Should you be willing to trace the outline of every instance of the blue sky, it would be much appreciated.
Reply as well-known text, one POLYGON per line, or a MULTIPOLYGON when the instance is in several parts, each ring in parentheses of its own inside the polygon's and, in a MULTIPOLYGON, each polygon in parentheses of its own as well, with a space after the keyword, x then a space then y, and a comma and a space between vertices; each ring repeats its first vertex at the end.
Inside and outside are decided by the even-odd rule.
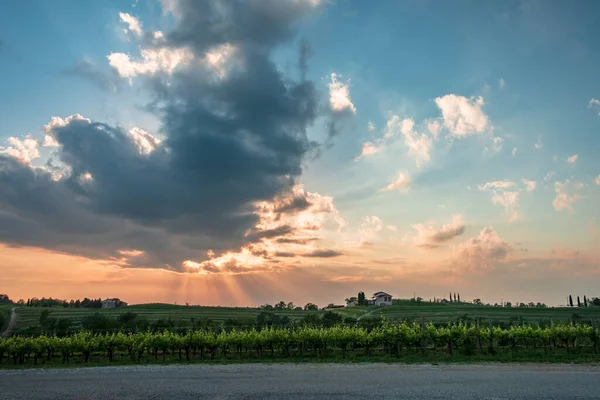
MULTIPOLYGON (((597 226, 600 215, 600 101, 600 44, 600 6, 594 1, 563 2, 555 1, 412 1, 293 0, 299 16, 281 18, 290 25, 289 34, 281 34, 277 46, 268 47, 268 56, 282 77, 298 80, 298 44, 304 39, 311 48, 306 80, 315 84, 319 103, 314 117, 306 123, 306 138, 319 142, 319 156, 301 154, 301 174, 292 173, 313 203, 326 202, 329 215, 301 218, 320 221, 320 248, 335 251, 340 257, 315 257, 307 267, 321 267, 327 281, 379 286, 361 273, 339 272, 343 265, 368 265, 373 258, 407 258, 410 265, 387 266, 390 277, 406 277, 419 265, 423 274, 450 273, 462 276, 458 265, 468 265, 485 279, 520 266, 535 265, 535 274, 551 274, 555 283, 565 278, 557 265, 585 270, 579 286, 600 273, 597 226), (330 99, 337 87, 347 103, 337 110, 330 99), (359 156, 368 143, 377 147, 376 153, 359 156), (408 142, 411 137, 423 146, 411 153, 408 142), (328 125, 335 124, 338 134, 327 140, 328 125), (386 190, 402 172, 407 180, 386 190), (402 122, 412 120, 414 127, 403 132, 402 122), (466 131, 452 126, 460 120, 467 123, 466 131), (427 127, 431 123, 439 125, 435 133, 427 127), (395 129, 385 129, 396 118, 395 129)), ((57 148, 43 146, 43 127, 54 117, 66 118, 74 114, 127 131, 135 127, 159 139, 166 153, 175 137, 164 114, 146 107, 158 93, 152 83, 178 79, 177 71, 191 72, 193 63, 180 62, 173 71, 136 72, 129 77, 107 56, 118 53, 128 54, 127 67, 143 61, 142 50, 182 50, 200 59, 199 41, 176 42, 176 35, 194 18, 177 15, 184 1, 15 2, 0 12, 0 156, 16 158, 37 174, 48 173, 44 166, 52 157, 63 167, 74 168, 56 129, 48 134, 60 142, 57 148), (20 158, 10 137, 22 140, 31 133, 40 157, 20 158), (154 31, 164 32, 167 41, 151 43, 147 37, 154 31), (122 18, 123 12, 140 23, 140 35, 122 18)), ((98 249, 66 236, 61 244, 48 244, 44 238, 33 244, 3 233, 0 242, 104 261, 120 251, 137 251, 149 256, 142 268, 155 268, 147 243, 139 238, 121 249, 114 247, 98 249)), ((198 244, 203 251, 220 248, 205 260, 186 248, 185 259, 207 274, 217 274, 205 262, 220 266, 223 260, 261 264, 240 256, 248 245, 259 245, 286 255, 301 250, 279 249, 265 239, 250 244, 232 236, 223 243, 198 244)), ((236 26, 224 34, 234 55, 224 55, 226 72, 220 78, 222 84, 245 67, 238 54, 255 50, 243 39, 236 39, 236 26)), ((170 223, 141 221, 104 203, 88 213, 170 232, 170 223)), ((0 198, 0 211, 37 223, 42 222, 0 198)), ((97 183, 95 195, 117 185, 91 175, 88 181, 97 183)), ((251 198, 275 202, 286 193, 273 187, 268 196, 251 198)), ((261 224, 251 229, 274 229, 261 213, 261 224)), ((186 268, 170 264, 166 269, 189 274, 186 268)), ((465 286, 476 287, 472 280, 456 277, 465 286)), ((542 286, 536 293, 551 296, 542 286)), ((209 52, 225 43, 216 41, 209 52)), ((177 253, 176 246, 163 251, 177 253)), ((125 258, 123 266, 134 266, 125 258)))

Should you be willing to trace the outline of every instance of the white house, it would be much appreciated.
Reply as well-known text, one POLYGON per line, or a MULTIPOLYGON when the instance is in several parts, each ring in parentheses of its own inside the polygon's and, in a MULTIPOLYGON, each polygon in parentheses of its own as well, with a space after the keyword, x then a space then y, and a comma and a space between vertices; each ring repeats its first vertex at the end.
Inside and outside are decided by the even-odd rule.
POLYGON ((117 299, 106 299, 102 301, 102 308, 113 308, 117 307, 117 299))
POLYGON ((369 300, 369 305, 382 306, 391 306, 392 304, 392 295, 389 294, 385 292, 380 292, 373 293, 373 296, 371 300, 369 300))

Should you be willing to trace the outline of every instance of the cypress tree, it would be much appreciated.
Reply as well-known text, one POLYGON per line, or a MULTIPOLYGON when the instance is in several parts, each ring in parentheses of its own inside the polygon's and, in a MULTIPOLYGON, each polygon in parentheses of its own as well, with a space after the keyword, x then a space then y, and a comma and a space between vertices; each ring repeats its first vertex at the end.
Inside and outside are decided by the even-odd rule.
POLYGON ((584 306, 587 307, 588 305, 586 296, 584 294, 584 306))
POLYGON ((579 307, 583 306, 581 304, 580 298, 581 297, 577 296, 577 303, 578 307, 579 307))
POLYGON ((458 293, 458 303, 460 303, 461 302, 460 297, 460 293, 458 293))
POLYGON ((452 302, 452 294, 450 291, 449 296, 449 300, 451 304, 452 302))
POLYGON ((569 295, 569 303, 570 307, 573 307, 573 300, 571 295, 569 295))

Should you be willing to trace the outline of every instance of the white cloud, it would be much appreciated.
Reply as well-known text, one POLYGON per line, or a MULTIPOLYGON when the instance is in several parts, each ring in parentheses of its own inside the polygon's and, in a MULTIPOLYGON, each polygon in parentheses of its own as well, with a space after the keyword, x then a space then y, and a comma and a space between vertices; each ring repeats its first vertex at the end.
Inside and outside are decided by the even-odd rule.
POLYGON ((141 26, 141 25, 138 19, 127 13, 119 13, 119 15, 121 22, 125 23, 128 25, 128 29, 129 31, 134 33, 135 34, 139 37, 141 37, 143 33, 141 26))
POLYGON ((345 83, 338 80, 339 75, 333 72, 330 77, 331 80, 329 84, 329 101, 331 110, 336 113, 348 113, 356 114, 356 107, 352 102, 350 96, 350 86, 349 81, 345 82, 345 83))
POLYGON ((516 182, 505 180, 501 181, 496 181, 488 182, 483 185, 479 185, 478 188, 479 190, 484 191, 492 189, 506 189, 514 186, 516 182))
POLYGON ((541 134, 538 138, 538 139, 534 145, 535 150, 536 149, 540 149, 543 148, 543 144, 541 140, 541 134))
POLYGON ((588 107, 591 108, 596 107, 598 111, 598 115, 600 115, 600 100, 598 100, 594 98, 592 98, 589 102, 589 103, 588 107))
POLYGON ((511 248, 507 242, 502 239, 492 227, 486 227, 480 231, 479 235, 468 240, 464 243, 458 246, 455 251, 455 264, 461 267, 465 267, 469 270, 473 270, 490 269, 498 265, 496 264, 509 260, 511 248))
POLYGON ((53 134, 54 129, 59 127, 63 127, 69 124, 73 121, 84 121, 89 124, 91 121, 90 119, 86 118, 79 114, 74 114, 65 118, 57 117, 52 117, 50 121, 46 124, 44 126, 42 130, 45 134, 43 146, 46 147, 59 147, 59 144, 54 137, 53 134))
POLYGON ((435 101, 442 113, 444 125, 454 137, 462 137, 483 132, 487 130, 490 126, 488 118, 481 108, 484 104, 484 98, 480 97, 468 99, 465 97, 453 94, 449 94, 442 97, 438 97, 435 101))
POLYGON ((575 154, 567 158, 567 162, 571 164, 573 164, 577 161, 578 157, 578 154, 575 154))
POLYGON ((534 181, 528 180, 524 178, 520 181, 526 186, 526 191, 531 191, 535 190, 536 186, 536 182, 534 181))
POLYGON ((225 44, 215 47, 205 53, 203 61, 216 73, 219 78, 224 79, 229 69, 235 66, 231 61, 236 52, 238 51, 236 47, 229 44, 230 43, 225 43, 225 44))
POLYGON ((517 147, 514 147, 512 151, 512 156, 515 157, 517 152, 517 147))
POLYGON ((460 214, 453 217, 452 222, 436 229, 432 224, 415 224, 411 226, 418 232, 414 239, 415 246, 430 249, 439 247, 443 244, 463 234, 465 230, 465 225, 460 214))
POLYGON ((411 184, 411 178, 407 172, 399 172, 397 178, 391 183, 378 191, 386 191, 399 190, 401 191, 408 190, 411 184))
POLYGON ((429 161, 430 159, 430 152, 433 145, 433 141, 431 137, 424 133, 422 135, 415 130, 415 121, 410 118, 400 119, 399 115, 395 115, 387 121, 384 139, 389 139, 396 135, 399 131, 402 135, 406 146, 409 150, 409 154, 415 159, 418 166, 429 161))
POLYGON ((0 154, 5 154, 17 159, 22 162, 30 165, 33 159, 39 158, 39 143, 32 135, 27 135, 23 140, 15 137, 9 137, 7 141, 9 145, 5 147, 0 146, 0 154))
POLYGON ((358 161, 360 158, 365 157, 376 154, 377 153, 381 151, 383 147, 383 143, 376 144, 370 141, 366 141, 368 142, 363 143, 361 150, 361 154, 355 158, 355 161, 358 161))
POLYGON ((161 141, 148 132, 140 128, 134 127, 129 130, 129 133, 137 147, 139 152, 146 155, 150 154, 159 145, 161 141))
POLYGON ((555 174, 555 173, 556 172, 552 171, 548 173, 547 173, 543 180, 546 182, 550 181, 555 174))
POLYGON ((397 227, 394 225, 387 225, 387 229, 391 231, 395 232, 397 231, 397 227))
POLYGON ((505 180, 503 181, 498 181, 488 182, 483 185, 479 185, 478 188, 481 191, 492 191, 492 196, 491 200, 493 204, 503 206, 509 222, 513 222, 519 219, 518 203, 519 199, 519 190, 510 191, 509 188, 515 187, 515 182, 505 180))
POLYGON ((442 127, 440 122, 437 120, 433 120, 435 121, 429 121, 427 124, 428 131, 429 131, 431 135, 435 138, 437 138, 442 127))
POLYGON ((505 80, 502 78, 501 77, 498 83, 500 91, 501 90, 503 90, 505 88, 506 84, 505 80))
POLYGON ((508 217, 508 221, 511 222, 518 220, 519 216, 518 206, 519 192, 515 191, 493 191, 492 202, 494 204, 498 204, 504 207, 506 216, 508 217))
POLYGON ((487 147, 483 150, 485 151, 490 151, 497 152, 501 151, 504 140, 500 137, 495 136, 491 138, 492 142, 492 143, 491 147, 487 147))
POLYGON ((143 58, 138 61, 132 60, 129 55, 122 53, 112 53, 107 56, 110 66, 114 68, 121 77, 126 78, 132 78, 141 75, 153 75, 159 72, 164 72, 171 73, 181 64, 185 64, 192 60, 193 56, 191 52, 184 48, 174 49, 163 47, 164 48, 141 49, 140 53, 143 58))
POLYGON ((376 216, 366 216, 361 226, 359 231, 360 235, 359 246, 369 243, 376 238, 377 234, 382 230, 383 226, 382 220, 376 216))
POLYGON ((373 132, 376 130, 375 124, 371 121, 369 121, 367 126, 368 128, 368 132, 372 133, 373 132))
POLYGON ((584 185, 580 182, 573 182, 573 183, 567 180, 563 182, 555 182, 555 188, 556 196, 552 203, 555 210, 560 211, 567 209, 573 211, 572 205, 581 197, 580 192, 584 185))

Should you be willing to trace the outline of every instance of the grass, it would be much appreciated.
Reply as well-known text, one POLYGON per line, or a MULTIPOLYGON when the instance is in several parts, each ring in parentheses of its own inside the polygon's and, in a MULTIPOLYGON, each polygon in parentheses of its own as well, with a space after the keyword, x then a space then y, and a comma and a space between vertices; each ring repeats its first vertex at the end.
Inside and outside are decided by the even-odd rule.
MULTIPOLYGON (((406 301, 401 301, 390 307, 352 307, 333 310, 344 317, 363 318, 419 319, 423 317, 427 322, 441 323, 455 321, 460 317, 467 316, 475 320, 479 318, 481 322, 508 323, 511 319, 522 318, 524 322, 535 323, 542 321, 569 322, 573 314, 578 314, 582 320, 588 322, 593 319, 600 323, 600 307, 564 308, 510 308, 477 306, 470 304, 434 304, 426 302, 417 304, 406 301)), ((258 308, 190 306, 166 304, 144 304, 110 309, 61 308, 61 307, 50 308, 51 316, 55 318, 71 318, 76 328, 83 318, 97 312, 112 317, 128 312, 133 312, 148 319, 151 323, 159 319, 186 320, 194 319, 199 320, 209 319, 218 322, 233 318, 243 318, 254 319, 262 310, 258 308)), ((26 328, 38 325, 41 312, 48 308, 34 307, 18 307, 17 311, 17 328, 26 328)), ((322 314, 322 311, 274 310, 276 314, 285 315, 292 319, 302 318, 310 313, 322 314)), ((7 314, 12 306, 5 307, 7 314)))
MULTIPOLYGON (((232 318, 255 318, 263 310, 256 308, 227 307, 184 306, 167 304, 144 304, 108 309, 69 308, 55 307, 51 308, 33 307, 23 307, 17 308, 17 328, 26 328, 38 325, 40 316, 43 310, 51 310, 50 316, 56 318, 71 318, 75 326, 79 326, 83 318, 97 312, 113 318, 127 312, 133 312, 148 319, 152 323, 159 319, 188 320, 193 318, 197 320, 210 319, 214 321, 222 321, 232 318)), ((274 313, 287 316, 291 319, 301 318, 316 311, 278 310, 274 313)))

